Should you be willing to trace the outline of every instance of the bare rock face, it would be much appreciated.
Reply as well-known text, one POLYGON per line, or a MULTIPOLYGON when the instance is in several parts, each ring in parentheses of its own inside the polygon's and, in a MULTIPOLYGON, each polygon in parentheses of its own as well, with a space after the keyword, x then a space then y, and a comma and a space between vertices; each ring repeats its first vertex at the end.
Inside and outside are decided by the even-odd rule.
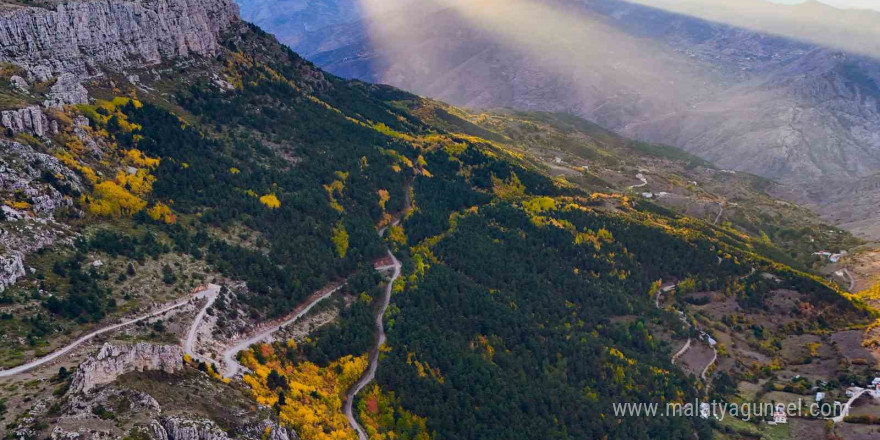
POLYGON ((30 87, 27 81, 23 77, 16 75, 12 75, 10 78, 10 82, 13 87, 19 91, 24 93, 28 93, 30 91, 30 87))
POLYGON ((26 274, 23 262, 22 254, 13 253, 12 254, 0 256, 0 292, 13 283, 26 274))
POLYGON ((2 111, 0 114, 0 121, 3 127, 14 133, 18 133, 23 132, 36 135, 42 138, 48 134, 53 134, 48 120, 42 110, 37 106, 30 106, 22 109, 2 111))
POLYGON ((228 440, 229 436, 212 421, 204 419, 190 419, 179 417, 168 417, 158 421, 154 420, 150 426, 152 436, 157 440, 228 440))
MULTIPOLYGON (((0 196, 7 200, 13 198, 16 193, 29 197, 32 211, 39 216, 50 216, 54 210, 71 205, 70 197, 65 196, 61 191, 76 192, 82 191, 82 184, 78 175, 53 156, 37 152, 30 146, 11 141, 0 141, 0 196), (45 174, 55 175, 55 183, 47 185, 42 179, 45 174)), ((39 131, 45 130, 44 122, 46 118, 37 106, 18 111, 1 113, 4 126, 8 117, 12 124, 23 124, 19 127, 41 127, 39 131)))
MULTIPOLYGON (((27 209, 18 209, 5 205, 1 208, 6 221, 0 223, 0 292, 26 274, 23 261, 25 255, 54 244, 63 237, 68 236, 66 228, 52 220, 53 213, 58 209, 72 206, 72 198, 61 191, 76 192, 83 190, 80 178, 53 156, 36 152, 32 147, 13 141, 0 141, 0 196, 5 202, 23 198, 27 205, 27 209), (55 184, 48 184, 41 180, 44 175, 53 175, 55 184)), ((3 111, 2 118, 4 125, 8 117, 27 119, 31 124, 44 118, 39 108, 33 107, 10 115, 3 111)))
MULTIPOLYGON (((164 417, 158 420, 153 420, 149 427, 150 434, 156 440, 227 440, 231 437, 214 422, 207 419, 195 419, 178 416, 164 417)), ((275 422, 266 421, 262 425, 252 427, 241 432, 242 438, 270 440, 298 440, 299 438, 295 431, 280 426, 275 422)))
POLYGON ((171 374, 184 369, 182 349, 176 345, 158 345, 146 343, 140 343, 132 345, 112 345, 108 343, 104 345, 97 355, 89 358, 80 365, 71 381, 70 393, 85 393, 99 385, 113 382, 117 377, 126 373, 140 371, 163 371, 171 374))
POLYGON ((82 86, 74 75, 70 73, 63 73, 57 79, 55 83, 50 89, 47 98, 42 104, 46 107, 50 107, 59 108, 67 104, 81 104, 88 103, 88 91, 82 86))
POLYGON ((231 0, 144 0, 126 1, 103 0, 63 2, 53 10, 38 8, 25 8, 11 9, 0 14, 0 61, 25 66, 34 81, 44 81, 64 73, 71 73, 80 78, 92 76, 104 69, 116 71, 135 65, 157 63, 164 57, 188 56, 194 54, 210 57, 218 50, 218 35, 238 19, 238 9, 231 0))

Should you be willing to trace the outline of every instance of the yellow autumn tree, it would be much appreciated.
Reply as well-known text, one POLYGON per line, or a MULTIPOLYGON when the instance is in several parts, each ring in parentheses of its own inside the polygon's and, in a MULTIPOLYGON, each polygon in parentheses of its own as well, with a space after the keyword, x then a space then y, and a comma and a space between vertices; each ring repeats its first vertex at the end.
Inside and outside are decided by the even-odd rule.
POLYGON ((131 149, 126 152, 125 158, 127 162, 134 166, 138 167, 142 167, 154 169, 160 164, 160 159, 156 158, 152 158, 137 149, 131 149))
POLYGON ((399 226, 391 226, 388 230, 388 235, 389 239, 399 247, 405 246, 407 242, 407 237, 403 228, 404 227, 397 225, 399 226))
POLYGON ((86 205, 91 213, 98 215, 116 218, 125 217, 129 217, 140 211, 146 207, 147 202, 141 199, 118 185, 112 181, 106 181, 95 185, 93 197, 86 196, 82 196, 82 202, 86 205))
POLYGON ((367 366, 366 355, 355 357, 349 355, 336 360, 324 367, 306 361, 294 364, 282 353, 277 355, 275 350, 290 350, 294 345, 288 344, 274 347, 266 344, 261 344, 241 354, 241 363, 254 373, 245 376, 244 381, 251 389, 257 401, 262 405, 275 406, 278 411, 281 422, 294 428, 303 440, 345 439, 356 440, 358 436, 350 427, 342 411, 342 404, 345 392, 356 382, 367 366), (280 395, 284 395, 284 401, 279 403, 280 395), (255 351, 260 353, 255 357, 255 351))
POLYGON ((156 178, 145 169, 139 169, 134 173, 128 173, 124 171, 118 171, 114 181, 120 186, 134 194, 141 196, 148 195, 151 191, 156 178))
POLYGON ((155 205, 147 210, 147 215, 155 221, 160 221, 167 224, 174 224, 176 221, 176 217, 168 206, 158 201, 155 205))
POLYGON ((341 213, 345 210, 339 202, 338 199, 341 198, 345 187, 344 180, 335 180, 329 185, 324 185, 324 188, 328 195, 329 200, 331 208, 340 213, 341 213))
POLYGON ((385 189, 380 189, 379 191, 378 189, 379 200, 379 204, 383 211, 386 209, 386 203, 390 200, 390 196, 389 192, 385 189))
POLYGON ((271 209, 276 209, 280 207, 281 203, 275 194, 268 194, 260 197, 259 202, 271 209))
POLYGON ((345 258, 349 244, 349 235, 342 221, 339 221, 333 226, 331 240, 333 243, 337 253, 340 258, 345 258))

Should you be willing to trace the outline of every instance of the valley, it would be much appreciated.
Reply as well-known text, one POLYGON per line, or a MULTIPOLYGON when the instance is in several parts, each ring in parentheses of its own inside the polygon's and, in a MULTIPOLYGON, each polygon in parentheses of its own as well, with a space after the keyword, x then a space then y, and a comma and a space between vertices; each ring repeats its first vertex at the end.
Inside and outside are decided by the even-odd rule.
MULTIPOLYGON (((262 2, 240 1, 247 15, 322 67, 343 77, 386 83, 463 107, 481 110, 503 108, 572 113, 634 139, 676 146, 724 168, 747 172, 781 183, 774 196, 813 207, 828 222, 840 225, 866 240, 876 241, 878 148, 880 72, 876 58, 804 41, 663 10, 645 3, 616 0, 520 0, 502 7, 506 14, 483 14, 462 2, 440 1, 417 6, 399 1, 393 14, 371 11, 370 1, 326 0, 319 4, 356 11, 339 22, 316 20, 312 29, 302 32, 261 19, 262 2), (522 29, 525 37, 502 29, 522 29)), ((780 18, 800 14, 845 27, 846 20, 871 20, 877 12, 842 11, 815 3, 795 7, 781 6, 772 15, 780 18)), ((765 2, 748 0, 759 11, 765 2)))
MULTIPOLYGON (((463 109, 396 88, 332 76, 258 27, 239 19, 237 6, 228 0, 141 0, 119 3, 58 2, 0 10, 0 27, 22 29, 11 42, 0 41, 0 122, 7 130, 0 135, 0 286, 0 437, 12 439, 248 440, 693 438, 708 439, 859 439, 874 436, 877 405, 865 390, 880 366, 875 250, 870 243, 782 195, 790 186, 659 143, 630 139, 571 114, 535 111, 463 109), (809 402, 850 404, 844 417, 797 416, 776 424, 771 414, 753 418, 631 417, 614 414, 614 402, 809 402), (46 41, 38 53, 21 41, 46 41)), ((332 4, 305 19, 347 19, 332 4)))

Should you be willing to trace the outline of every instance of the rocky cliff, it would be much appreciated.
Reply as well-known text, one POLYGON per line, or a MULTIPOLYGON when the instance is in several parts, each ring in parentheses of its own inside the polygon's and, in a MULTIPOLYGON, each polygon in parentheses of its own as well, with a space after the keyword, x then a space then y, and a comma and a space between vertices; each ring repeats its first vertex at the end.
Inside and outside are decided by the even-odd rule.
POLYGON ((183 354, 181 348, 175 345, 157 345, 145 343, 140 343, 133 345, 112 345, 108 343, 104 345, 97 355, 89 358, 80 365, 71 382, 70 393, 87 392, 99 385, 110 383, 125 373, 141 371, 161 371, 169 373, 177 372, 183 369, 183 354))
MULTIPOLYGON (((8 135, 24 133, 47 139, 59 134, 59 121, 52 119, 53 111, 65 105, 89 102, 89 94, 82 81, 111 72, 122 72, 126 69, 155 64, 168 59, 197 56, 208 57, 218 53, 222 33, 239 21, 237 6, 229 0, 146 0, 124 1, 103 0, 60 2, 53 9, 11 6, 0 10, 0 63, 10 63, 19 67, 19 73, 10 77, 10 102, 23 102, 31 105, 13 104, 0 110, 0 123, 8 135)), ((77 175, 53 157, 40 153, 21 143, 0 141, 0 194, 9 206, 3 206, 4 217, 11 220, 0 228, 0 292, 26 273, 23 260, 26 255, 53 243, 59 236, 51 220, 52 213, 59 208, 71 206, 71 194, 77 195, 82 189, 77 175), (56 175, 56 182, 49 184, 41 181, 44 175, 56 175)), ((77 120, 72 134, 84 143, 93 155, 102 153, 83 127, 88 123, 77 120)))
MULTIPOLYGON (((150 425, 150 434, 156 440, 227 440, 231 437, 213 421, 205 419, 195 419, 176 416, 172 417, 165 417, 158 420, 153 420, 150 425)), ((257 429, 253 429, 253 436, 246 432, 240 438, 260 438, 264 440, 298 440, 298 436, 294 431, 279 426, 275 423, 267 421, 257 429)))
POLYGON ((193 55, 208 56, 215 54, 218 48, 219 35, 238 19, 238 8, 230 0, 155 0, 119 1, 106 0, 102 1, 77 1, 61 3, 54 10, 38 8, 20 8, 0 12, 0 61, 13 63, 25 67, 31 80, 44 81, 69 72, 80 78, 98 75, 105 69, 119 71, 131 66, 157 63, 164 58, 193 55))

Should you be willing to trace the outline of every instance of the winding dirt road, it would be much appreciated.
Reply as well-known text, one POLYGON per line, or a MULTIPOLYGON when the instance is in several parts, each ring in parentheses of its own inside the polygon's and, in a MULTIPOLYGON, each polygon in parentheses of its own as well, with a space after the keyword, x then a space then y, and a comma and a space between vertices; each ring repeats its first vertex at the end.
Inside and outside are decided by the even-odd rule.
POLYGON ((366 434, 355 418, 353 412, 352 407, 355 396, 368 384, 374 379, 378 364, 378 360, 380 348, 386 341, 386 337, 383 320, 385 312, 389 304, 394 283, 401 274, 401 264, 389 250, 388 254, 393 262, 393 273, 386 287, 383 299, 376 316, 375 323, 377 334, 376 342, 369 352, 369 365, 367 369, 355 385, 346 393, 346 397, 343 405, 343 411, 347 418, 351 426, 357 433, 360 440, 367 440, 366 434))
POLYGON ((678 358, 686 352, 690 347, 692 343, 692 339, 688 337, 686 344, 676 353, 672 356, 671 362, 674 366, 678 358))
POLYGON ((701 373, 701 379, 706 382, 706 376, 708 372, 709 369, 714 365, 717 360, 718 356, 718 353, 714 346, 712 346, 713 354, 713 358, 703 370, 701 373))
POLYGON ((724 204, 722 203, 721 202, 719 211, 713 222, 713 225, 717 225, 724 211, 724 204))
POLYGON ((856 293, 854 292, 855 288, 855 279, 851 273, 849 272, 848 268, 844 268, 842 273, 846 274, 849 279, 850 282, 848 291, 851 293, 856 293))
MULTIPOLYGON (((46 356, 16 367, 0 371, 0 378, 7 377, 22 373, 53 361, 71 351, 80 345, 95 337, 144 320, 165 314, 170 311, 184 306, 190 303, 192 298, 167 306, 158 310, 139 317, 103 328, 92 332, 85 335, 68 345, 46 356)), ((203 298, 206 291, 198 294, 193 298, 199 299, 203 298)))
POLYGON ((870 389, 859 388, 843 407, 840 414, 837 416, 830 419, 835 423, 843 422, 845 418, 849 415, 849 411, 853 403, 865 393, 869 393, 876 397, 879 393, 872 392, 870 389))
POLYGON ((644 187, 648 185, 648 181, 644 174, 640 173, 636 175, 636 178, 640 180, 641 182, 640 184, 629 186, 628 189, 632 189, 644 187))
MULTIPOLYGON (((714 365, 718 358, 718 352, 714 345, 709 344, 713 352, 713 357, 711 360, 702 371, 700 376, 703 381, 706 381, 706 376, 710 368, 714 365)), ((661 309, 660 300, 662 293, 667 293, 677 288, 677 284, 665 286, 658 291, 655 297, 655 305, 657 309, 661 309)), ((671 363, 674 365, 677 359, 685 353, 692 346, 692 338, 689 337, 685 345, 677 352, 672 356, 671 363)), ((708 342, 709 335, 699 328, 694 326, 690 325, 682 311, 679 311, 679 317, 683 324, 699 331, 704 335, 708 342)), ((748 277, 756 271, 753 267, 748 277)))
POLYGON ((260 342, 270 342, 274 340, 272 334, 282 328, 292 324, 307 314, 316 305, 341 289, 346 284, 343 282, 331 288, 325 289, 314 295, 290 317, 279 323, 272 325, 261 330, 257 333, 249 337, 238 342, 224 351, 223 356, 224 365, 222 375, 228 378, 235 376, 244 367, 237 361, 236 356, 240 351, 247 350, 250 346, 260 342))
POLYGON ((198 359, 200 358, 195 352, 194 348, 198 333, 198 329, 205 315, 207 310, 216 300, 221 289, 221 286, 213 284, 209 284, 206 290, 200 293, 209 299, 196 316, 193 321, 183 344, 183 349, 184 353, 189 355, 194 359, 198 359))
MULTIPOLYGON (((379 270, 393 269, 393 273, 385 289, 383 300, 376 315, 375 322, 377 337, 374 345, 369 352, 369 362, 368 367, 359 380, 347 391, 343 405, 343 411, 351 427, 357 432, 359 440, 368 440, 364 429, 357 421, 353 413, 353 401, 357 394, 368 384, 374 380, 378 365, 379 351, 386 340, 386 336, 384 328, 384 315, 389 305, 394 283, 401 275, 402 265, 389 249, 387 253, 392 261, 392 265, 375 268, 379 270)), ((412 206, 410 195, 411 181, 404 186, 404 209, 390 225, 397 226, 406 213, 411 210, 412 206)), ((378 230, 379 237, 383 237, 388 228, 387 226, 378 230)))

